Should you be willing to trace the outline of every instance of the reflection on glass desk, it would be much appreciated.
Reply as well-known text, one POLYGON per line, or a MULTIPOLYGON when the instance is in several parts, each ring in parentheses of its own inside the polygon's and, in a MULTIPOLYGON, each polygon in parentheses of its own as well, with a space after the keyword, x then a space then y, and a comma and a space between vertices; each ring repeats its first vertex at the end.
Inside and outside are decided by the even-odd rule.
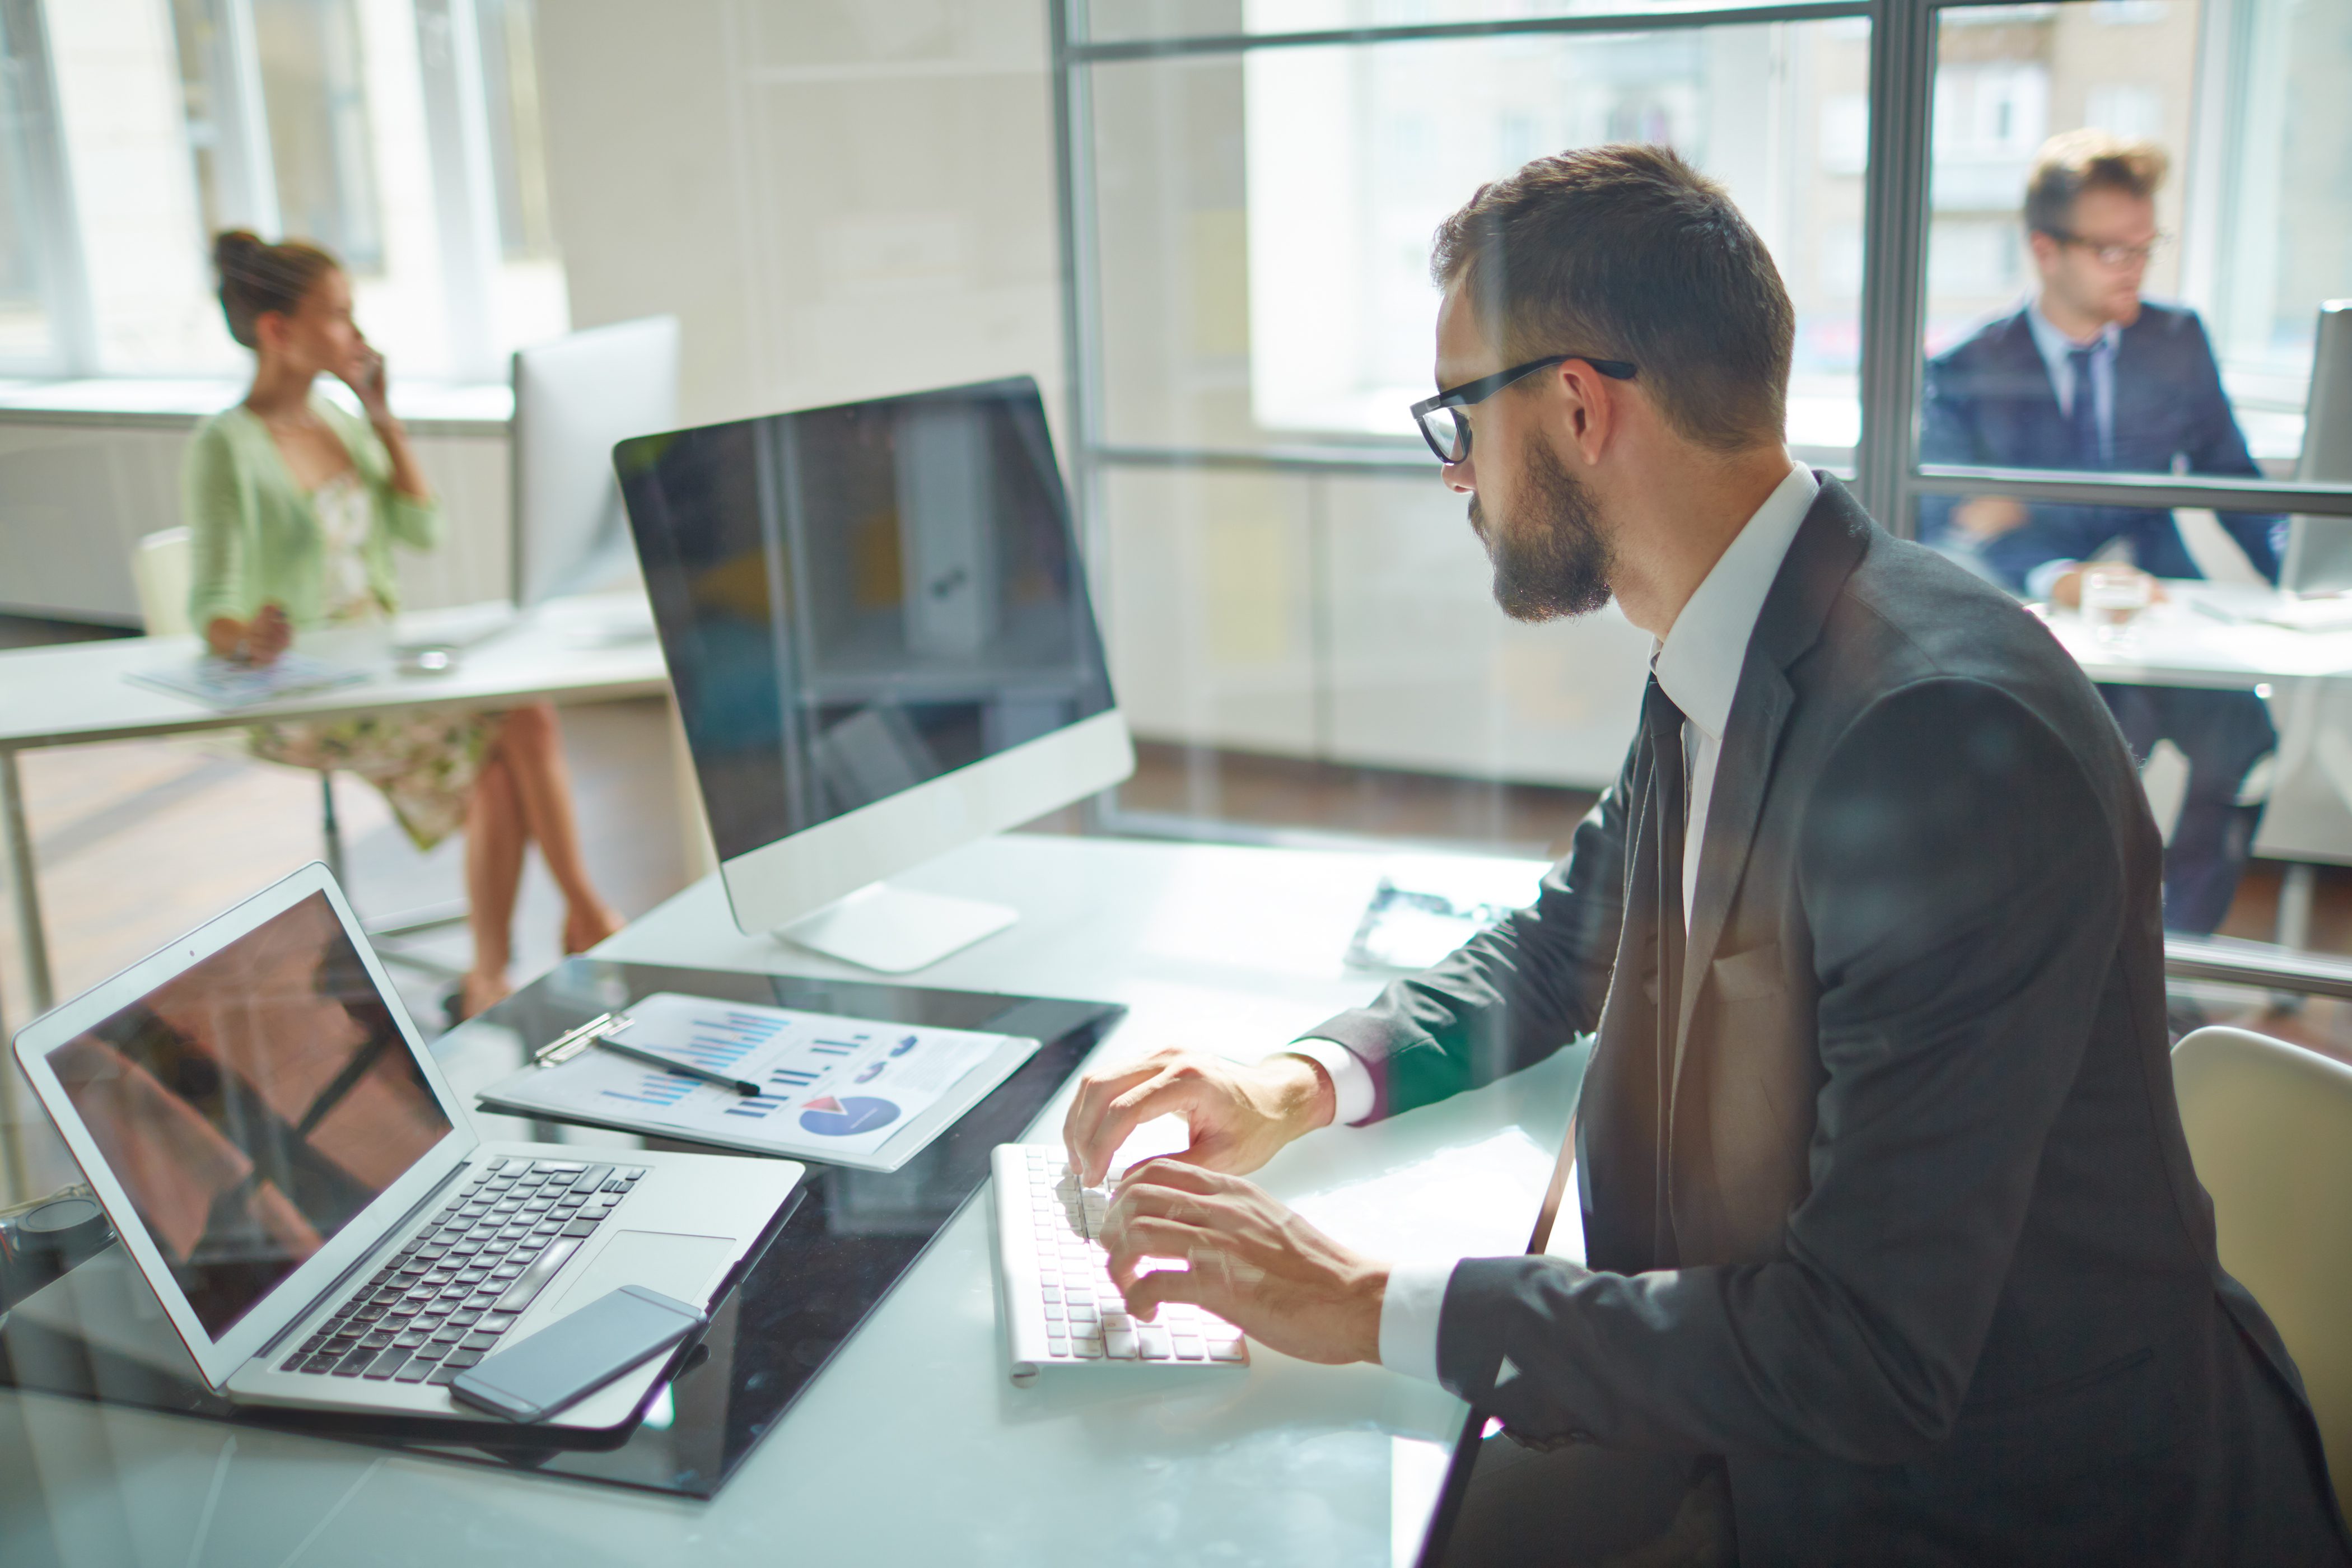
MULTIPOLYGON (((533 1048, 592 1016, 663 990, 804 1010, 1037 1037, 1042 1048, 970 1112, 896 1172, 881 1173, 810 1163, 810 1175, 713 1310, 709 1330, 681 1351, 677 1375, 658 1389, 639 1423, 608 1434, 551 1434, 496 1422, 455 1426, 235 1406, 206 1390, 170 1331, 136 1274, 110 1249, 12 1314, 0 1328, 0 1384, 234 1423, 302 1431, 410 1451, 703 1498, 710 1498, 987 1178, 995 1144, 1017 1141, 1124 1009, 1109 1005, 572 958, 523 991, 436 1043, 435 1054, 463 1095, 514 1070, 533 1048)), ((533 1122, 531 1136, 601 1148, 696 1147, 533 1122)), ((499 1136, 498 1118, 478 1117, 484 1136, 499 1136)))

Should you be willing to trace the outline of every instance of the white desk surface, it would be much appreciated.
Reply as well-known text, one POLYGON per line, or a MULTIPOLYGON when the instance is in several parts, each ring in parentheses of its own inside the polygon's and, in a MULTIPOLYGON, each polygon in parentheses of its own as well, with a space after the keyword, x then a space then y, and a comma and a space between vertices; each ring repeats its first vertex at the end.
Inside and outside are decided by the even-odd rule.
POLYGON ((2121 637, 2105 640, 2076 613, 2052 609, 2045 622, 2065 648, 2095 680, 2121 683, 2247 689, 2270 682, 2352 675, 2352 631, 2311 632, 2245 621, 2233 623, 2218 617, 2201 605, 2245 610, 2262 596, 2260 591, 2209 583, 2168 581, 2164 585, 2168 597, 2138 616, 2121 637))
MULTIPOLYGON (((962 1213, 715 1499, 707 1504, 41 1395, 0 1394, 0 1560, 100 1565, 615 1564, 701 1568, 786 1563, 1382 1564, 1409 1562, 1463 1406, 1444 1392, 1372 1366, 1312 1367, 1258 1347, 1245 1373, 1135 1369, 1045 1375, 1028 1390, 1011 1385, 993 1299, 988 1203, 962 1213)), ((899 880, 911 887, 1016 903, 1018 925, 911 978, 918 984, 1115 999, 1133 1009, 1104 1053, 1183 1040, 1252 1057, 1377 990, 1378 979, 1345 970, 1339 955, 1378 876, 1407 857, 1012 836, 969 847, 899 880)), ((1568 1111, 1570 1073, 1558 1058, 1501 1083, 1369 1129, 1328 1129, 1285 1152, 1258 1178, 1342 1237, 1396 1258, 1512 1252, 1523 1247, 1568 1111)), ((842 965, 735 931, 716 881, 704 880, 610 940, 599 956, 848 975, 842 965)), ((1066 1090, 1029 1136, 1055 1138, 1066 1090)), ((1520 863, 1530 894, 1539 866, 1520 863)))
MULTIPOLYGON (((446 675, 402 675, 385 665, 363 682, 230 712, 130 682, 128 673, 184 664, 196 658, 199 641, 194 637, 121 638, 0 652, 0 750, 92 742, 239 725, 265 719, 320 718, 421 705, 490 707, 541 697, 575 701, 659 693, 668 687, 660 644, 650 633, 609 639, 600 634, 626 596, 593 595, 554 602, 518 617, 514 626, 466 649, 446 675)), ((482 605, 400 616, 397 633, 403 640, 429 640, 436 628, 478 622, 482 605)))

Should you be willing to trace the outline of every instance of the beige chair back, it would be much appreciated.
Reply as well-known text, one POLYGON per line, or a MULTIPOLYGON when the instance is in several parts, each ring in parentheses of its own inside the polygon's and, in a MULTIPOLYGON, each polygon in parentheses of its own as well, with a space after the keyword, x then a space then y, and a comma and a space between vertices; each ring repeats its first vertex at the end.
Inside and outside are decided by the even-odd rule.
POLYGON ((192 631, 187 609, 193 573, 190 530, 183 525, 142 537, 134 550, 132 572, 145 632, 151 636, 178 636, 192 631))
POLYGON ((2301 1371, 2317 1420, 2338 1498, 2352 1499, 2352 1067, 2294 1045, 2240 1029, 2216 1026, 2196 1030, 2178 1043, 2172 1059, 2180 1113, 2198 1177, 2214 1202, 2221 1263, 2262 1303, 2301 1371))

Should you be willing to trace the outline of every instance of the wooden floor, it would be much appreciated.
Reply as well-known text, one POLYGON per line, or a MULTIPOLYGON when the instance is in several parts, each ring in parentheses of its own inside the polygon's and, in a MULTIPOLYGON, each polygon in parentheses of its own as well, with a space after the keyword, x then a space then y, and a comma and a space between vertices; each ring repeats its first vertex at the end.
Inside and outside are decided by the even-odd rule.
MULTIPOLYGON (((82 990, 322 852, 317 776, 242 756, 234 731, 205 738, 123 742, 26 752, 22 766, 58 995, 82 990)), ((1556 857, 1593 800, 1589 793, 1144 743, 1120 809, 1150 817, 1556 857)), ((627 917, 642 914, 686 884, 664 703, 650 700, 565 708, 562 727, 590 866, 606 897, 627 917)), ((369 786, 346 778, 336 794, 348 847, 349 890, 364 916, 375 921, 462 897, 463 845, 455 840, 420 855, 369 786)), ((2192 999, 2215 1021, 2245 1022, 2352 1059, 2352 1009, 2328 1003, 2281 1013, 2259 994, 2202 990, 2192 999)), ((534 855, 527 869, 514 938, 518 984, 551 965, 559 955, 560 898, 534 855)), ((2352 954, 2352 870, 2321 871, 2313 946, 2352 954)), ((2225 931, 2267 939, 2274 925, 2280 868, 2258 863, 2247 876, 2225 931)), ((9 910, 0 907, 0 1012, 13 1027, 23 1020, 26 993, 9 910)), ((397 971, 411 1013, 429 1037, 442 1026, 442 981, 397 971)), ((56 640, 74 628, 0 620, 0 644, 56 640)), ((424 947, 461 968, 469 955, 461 926, 424 947)), ((55 1174, 60 1154, 44 1125, 33 1140, 39 1167, 55 1174)), ((1082 831, 1075 809, 1032 824, 1036 830, 1082 831)))

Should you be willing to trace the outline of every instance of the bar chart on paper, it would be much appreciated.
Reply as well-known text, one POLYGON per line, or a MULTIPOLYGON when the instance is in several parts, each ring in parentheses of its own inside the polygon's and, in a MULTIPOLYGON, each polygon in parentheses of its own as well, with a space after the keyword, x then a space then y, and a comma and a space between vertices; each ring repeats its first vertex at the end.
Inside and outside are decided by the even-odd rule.
POLYGON ((564 1117, 739 1147, 884 1169, 894 1167, 1026 1058, 1035 1042, 1004 1036, 795 1012, 662 992, 638 1001, 605 1034, 634 1049, 761 1086, 750 1095, 686 1075, 659 1071, 613 1052, 587 1051, 558 1066, 525 1072, 492 1087, 481 1099, 486 1108, 564 1117))

